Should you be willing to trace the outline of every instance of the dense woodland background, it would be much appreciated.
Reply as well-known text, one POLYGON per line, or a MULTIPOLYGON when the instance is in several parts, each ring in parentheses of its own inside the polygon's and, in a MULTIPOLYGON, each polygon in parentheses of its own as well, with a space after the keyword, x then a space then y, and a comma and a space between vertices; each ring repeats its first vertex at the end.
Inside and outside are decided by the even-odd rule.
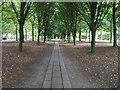
POLYGON ((0 33, 2 37, 2 44, 0 50, 0 54, 2 55, 1 59, 3 64, 2 69, 0 72, 2 75, 2 83, 3 87, 8 88, 14 87, 25 88, 29 86, 30 88, 36 87, 33 85, 38 85, 39 88, 41 88, 49 61, 50 60, 54 45, 54 41, 61 41, 59 44, 66 68, 70 78, 73 88, 89 87, 84 81, 86 80, 81 80, 81 75, 85 76, 85 79, 88 75, 88 81, 92 84, 97 83, 100 88, 118 88, 119 74, 118 70, 119 66, 118 64, 119 60, 119 50, 117 46, 120 46, 120 1, 118 2, 4 2, 0 3, 0 8, 1 10, 0 14, 2 17, 1 19, 2 33, 0 33), (82 87, 80 83, 85 83, 82 87), (92 53, 88 52, 91 51, 92 53))
POLYGON ((12 39, 16 39, 16 41, 19 41, 19 51, 22 51, 24 41, 27 40, 37 41, 39 46, 39 42, 46 42, 44 41, 58 38, 57 39, 67 40, 69 42, 67 43, 74 42, 74 46, 76 44, 76 40, 82 41, 80 40, 82 39, 89 40, 90 43, 91 41, 91 52, 95 52, 95 40, 108 40, 112 43, 113 41, 113 46, 117 46, 117 40, 120 40, 120 13, 120 2, 4 2, 1 4, 2 8, 2 33, 3 39, 9 38, 12 39))

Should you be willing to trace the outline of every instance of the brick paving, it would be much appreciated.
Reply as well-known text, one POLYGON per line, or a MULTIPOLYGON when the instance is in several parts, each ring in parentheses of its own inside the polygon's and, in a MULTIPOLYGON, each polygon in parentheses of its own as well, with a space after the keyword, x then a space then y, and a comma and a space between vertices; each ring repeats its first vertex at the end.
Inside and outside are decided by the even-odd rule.
POLYGON ((48 66, 45 78, 43 83, 43 87, 41 88, 63 88, 61 89, 67 88, 71 88, 71 84, 68 76, 66 68, 64 64, 64 63, 60 49, 59 44, 57 43, 55 43, 54 48, 52 52, 52 55, 48 66))

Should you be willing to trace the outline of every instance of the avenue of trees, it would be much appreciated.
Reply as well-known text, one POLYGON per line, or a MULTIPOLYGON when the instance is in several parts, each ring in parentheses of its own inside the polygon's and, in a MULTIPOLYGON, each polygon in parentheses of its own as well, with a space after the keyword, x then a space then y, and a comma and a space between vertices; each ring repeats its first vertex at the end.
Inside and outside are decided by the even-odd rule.
POLYGON ((113 46, 117 46, 117 40, 120 36, 118 32, 119 32, 120 26, 120 2, 61 2, 57 3, 53 2, 3 2, 2 5, 2 32, 3 34, 9 32, 13 33, 16 37, 16 41, 19 41, 19 50, 21 53, 23 46, 24 40, 28 40, 27 39, 29 33, 27 32, 31 32, 32 37, 31 40, 34 41, 36 40, 38 45, 39 45, 41 39, 39 38, 43 38, 43 42, 45 43, 45 41, 57 37, 61 39, 65 40, 67 39, 68 43, 72 42, 70 41, 72 35, 74 45, 76 45, 76 37, 78 33, 79 35, 79 41, 81 41, 81 33, 84 32, 89 32, 89 42, 91 42, 91 52, 95 52, 95 45, 96 31, 102 31, 103 29, 108 32, 110 32, 110 41, 111 43, 113 39, 113 46))

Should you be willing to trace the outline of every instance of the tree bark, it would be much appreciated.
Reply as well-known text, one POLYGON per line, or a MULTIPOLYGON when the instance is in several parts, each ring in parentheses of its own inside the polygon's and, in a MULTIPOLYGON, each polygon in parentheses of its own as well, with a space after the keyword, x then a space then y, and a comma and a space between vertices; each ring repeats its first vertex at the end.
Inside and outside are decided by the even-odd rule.
POLYGON ((38 36, 37 43, 39 46, 40 40, 40 29, 38 29, 38 36))
MULTIPOLYGON (((19 38, 19 51, 22 52, 22 47, 23 47, 22 43, 24 42, 24 34, 23 27, 28 14, 31 7, 31 4, 33 3, 29 2, 30 3, 22 2, 20 4, 20 12, 17 11, 16 8, 15 4, 12 2, 11 1, 12 7, 16 15, 16 17, 19 23, 19 35, 20 33, 19 38)), ((24 0, 22 0, 22 1, 23 1, 24 0)))
POLYGON ((23 30, 23 24, 20 24, 19 31, 19 35, 20 33, 19 38, 19 51, 22 52, 23 44, 24 37, 23 30))
POLYGON ((79 31, 79 41, 81 41, 81 28, 79 31))
POLYGON ((76 32, 73 36, 74 41, 74 45, 76 45, 76 32))
POLYGON ((64 33, 63 38, 65 42, 66 34, 67 33, 64 33))
POLYGON ((38 21, 38 33, 37 42, 38 46, 40 42, 40 33, 41 29, 40 31, 41 25, 41 16, 40 18, 39 13, 37 17, 38 21))
POLYGON ((94 30, 91 31, 92 36, 91 47, 91 52, 95 52, 95 39, 96 31, 94 30))
POLYGON ((27 28, 25 31, 25 40, 27 40, 27 28))
POLYGON ((34 41, 34 24, 32 24, 32 41, 34 41))
POLYGON ((70 32, 68 31, 67 35, 68 43, 70 43, 70 32))
POLYGON ((87 29, 86 32, 86 38, 85 38, 87 41, 87 29))
POLYGON ((46 40, 46 31, 45 29, 44 36, 44 44, 46 40))
POLYGON ((116 2, 113 2, 113 36, 114 40, 113 45, 115 48, 117 45, 117 40, 116 27, 116 18, 115 14, 116 10, 116 2))

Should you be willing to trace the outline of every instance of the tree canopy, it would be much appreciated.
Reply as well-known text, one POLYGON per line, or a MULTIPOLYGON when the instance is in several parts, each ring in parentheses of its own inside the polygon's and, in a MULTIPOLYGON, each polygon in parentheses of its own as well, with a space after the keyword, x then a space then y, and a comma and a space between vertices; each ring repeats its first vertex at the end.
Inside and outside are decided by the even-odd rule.
POLYGON ((111 32, 111 37, 110 41, 112 42, 112 35, 114 36, 113 38, 114 42, 114 46, 117 46, 117 31, 120 27, 120 2, 31 2, 27 1, 29 2, 4 2, 2 5, 2 29, 3 27, 2 34, 6 33, 11 32, 16 35, 16 38, 19 38, 19 50, 22 51, 22 43, 24 43, 24 36, 26 35, 27 38, 27 32, 31 32, 31 39, 32 41, 37 40, 39 46, 40 38, 42 39, 43 37, 43 42, 57 37, 64 40, 68 40, 68 43, 72 41, 74 42, 74 45, 76 45, 76 39, 79 33, 79 40, 81 40, 81 32, 88 33, 89 30, 89 40, 91 43, 91 52, 95 52, 95 48, 96 32, 98 31, 102 31, 103 29, 107 32, 111 32), (19 31, 19 35, 17 35, 18 33, 19 31))

